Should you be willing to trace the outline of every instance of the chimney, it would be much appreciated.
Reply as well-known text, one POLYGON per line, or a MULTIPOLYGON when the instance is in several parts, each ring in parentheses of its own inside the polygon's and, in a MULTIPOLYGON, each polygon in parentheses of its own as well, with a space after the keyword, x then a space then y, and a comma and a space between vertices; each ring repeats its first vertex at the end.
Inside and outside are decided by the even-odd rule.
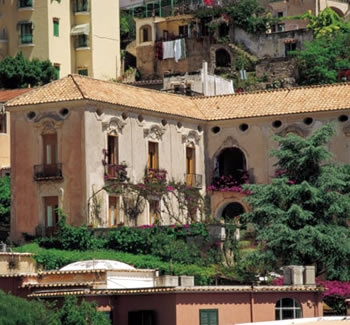
POLYGON ((291 265, 283 268, 284 274, 284 285, 315 285, 315 266, 305 266, 295 265, 291 265))

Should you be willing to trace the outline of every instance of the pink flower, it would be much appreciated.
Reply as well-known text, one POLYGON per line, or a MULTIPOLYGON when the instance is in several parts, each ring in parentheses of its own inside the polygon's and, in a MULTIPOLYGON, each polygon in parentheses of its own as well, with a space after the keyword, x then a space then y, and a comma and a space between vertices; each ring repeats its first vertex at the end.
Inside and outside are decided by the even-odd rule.
POLYGON ((287 183, 292 185, 295 184, 295 181, 291 180, 290 179, 287 183))

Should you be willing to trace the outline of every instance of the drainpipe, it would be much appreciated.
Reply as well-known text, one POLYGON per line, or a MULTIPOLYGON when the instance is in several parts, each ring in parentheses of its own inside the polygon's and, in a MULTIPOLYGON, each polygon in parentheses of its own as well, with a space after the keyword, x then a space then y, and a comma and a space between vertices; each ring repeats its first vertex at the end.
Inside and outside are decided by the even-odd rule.
POLYGON ((252 292, 250 294, 250 321, 251 323, 254 322, 254 301, 253 292, 254 288, 252 284, 252 292))

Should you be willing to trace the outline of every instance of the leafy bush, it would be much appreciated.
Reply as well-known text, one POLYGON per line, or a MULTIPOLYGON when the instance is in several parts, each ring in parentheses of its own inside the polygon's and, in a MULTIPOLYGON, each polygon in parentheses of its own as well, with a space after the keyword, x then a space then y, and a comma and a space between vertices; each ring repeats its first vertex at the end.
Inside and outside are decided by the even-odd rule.
POLYGON ((17 297, 7 294, 0 290, 0 324, 13 325, 60 325, 61 323, 58 318, 54 311, 49 310, 45 304, 41 302, 35 301, 28 301, 22 298, 17 297))
POLYGON ((215 268, 213 265, 206 267, 193 264, 186 265, 179 263, 171 263, 162 261, 161 258, 150 255, 136 255, 128 253, 118 252, 111 250, 67 251, 65 250, 49 249, 40 248, 37 243, 32 243, 13 249, 17 252, 29 252, 35 254, 34 258, 39 265, 46 270, 62 268, 63 266, 77 261, 95 259, 104 259, 117 260, 134 266, 138 268, 158 269, 161 274, 188 275, 194 275, 196 284, 201 285, 206 285, 212 283, 215 275, 215 268))
POLYGON ((10 181, 10 177, 8 176, 4 176, 6 177, 0 178, 0 225, 8 225, 10 221, 10 214, 11 196, 10 181))
POLYGON ((59 218, 58 225, 58 229, 54 236, 50 237, 45 237, 36 239, 39 245, 46 248, 53 248, 71 250, 85 250, 101 248, 103 247, 104 243, 103 239, 97 238, 94 236, 93 231, 84 225, 80 227, 76 227, 72 226, 66 224, 66 217, 58 210, 59 218))

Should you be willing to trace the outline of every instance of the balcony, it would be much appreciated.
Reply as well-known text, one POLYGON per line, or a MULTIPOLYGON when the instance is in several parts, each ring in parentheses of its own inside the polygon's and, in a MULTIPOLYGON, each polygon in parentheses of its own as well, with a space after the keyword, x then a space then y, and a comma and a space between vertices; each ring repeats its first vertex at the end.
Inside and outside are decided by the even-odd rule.
POLYGON ((191 186, 197 188, 202 188, 203 184, 202 183, 202 175, 198 174, 185 174, 186 185, 191 186))
POLYGON ((159 169, 149 168, 148 170, 147 168, 145 179, 144 177, 144 182, 147 183, 166 183, 167 181, 167 171, 163 169, 159 169))
POLYGON ((127 166, 123 164, 109 164, 105 165, 105 176, 104 176, 106 180, 113 180, 120 183, 126 182, 130 179, 127 176, 127 169, 126 171, 127 166))
POLYGON ((212 191, 227 192, 241 192, 243 191, 241 185, 250 183, 249 182, 249 176, 248 171, 244 170, 236 170, 229 175, 214 176, 212 180, 212 184, 206 189, 212 191))
POLYGON ((59 163, 58 164, 44 165, 35 165, 34 168, 34 172, 33 177, 35 181, 55 180, 59 180, 63 179, 62 169, 62 165, 63 164, 59 163))

